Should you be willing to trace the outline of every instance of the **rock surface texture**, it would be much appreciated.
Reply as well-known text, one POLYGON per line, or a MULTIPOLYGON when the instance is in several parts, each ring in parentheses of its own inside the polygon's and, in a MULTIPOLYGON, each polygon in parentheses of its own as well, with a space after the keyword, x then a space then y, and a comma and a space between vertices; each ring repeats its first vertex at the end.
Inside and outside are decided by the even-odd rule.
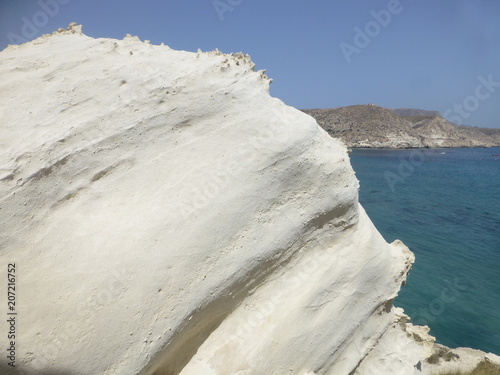
POLYGON ((1 123, 0 128, 0 254, 1 264, 17 263, 19 324, 17 335, 16 371, 28 374, 55 374, 310 375, 423 374, 422 361, 431 353, 432 340, 425 327, 414 327, 392 302, 404 281, 415 257, 400 241, 387 245, 358 202, 358 183, 351 168, 345 146, 322 130, 313 118, 268 95, 269 80, 263 71, 256 72, 248 55, 176 51, 128 36, 122 40, 96 39, 83 35, 80 26, 74 25, 20 46, 10 46, 0 54, 1 123))
POLYGON ((445 147, 485 147, 500 146, 500 129, 459 126, 452 124, 435 112, 415 109, 400 109, 392 110, 377 106, 373 105, 360 105, 331 109, 318 109, 302 110, 306 113, 314 117, 323 128, 333 137, 341 139, 348 147, 377 148, 419 148, 428 147, 432 148, 445 147))

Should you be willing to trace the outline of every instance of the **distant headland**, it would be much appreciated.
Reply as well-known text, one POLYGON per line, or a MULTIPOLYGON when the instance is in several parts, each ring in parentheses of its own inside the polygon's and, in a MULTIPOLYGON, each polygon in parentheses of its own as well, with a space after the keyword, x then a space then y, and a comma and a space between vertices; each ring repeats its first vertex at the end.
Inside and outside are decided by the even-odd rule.
POLYGON ((489 147, 500 146, 500 129, 463 126, 453 124, 442 117, 438 111, 431 111, 407 108, 397 109, 388 109, 371 104, 367 105, 356 105, 331 109, 306 109, 302 111, 314 117, 320 126, 328 132, 332 137, 341 139, 348 147, 361 148, 422 148, 427 147, 432 148, 447 147, 489 147))

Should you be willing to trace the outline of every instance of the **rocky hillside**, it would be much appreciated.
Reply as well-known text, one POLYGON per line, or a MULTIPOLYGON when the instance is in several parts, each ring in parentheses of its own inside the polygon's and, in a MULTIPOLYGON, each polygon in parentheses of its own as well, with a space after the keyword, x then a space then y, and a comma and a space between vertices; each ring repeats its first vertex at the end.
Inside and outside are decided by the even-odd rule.
POLYGON ((396 109, 391 109, 393 112, 399 116, 403 117, 416 116, 433 116, 440 115, 439 111, 432 111, 420 109, 410 108, 400 108, 396 109))
POLYGON ((314 117, 317 121, 331 136, 342 140, 350 147, 410 148, 421 147, 485 147, 500 146, 500 129, 487 129, 454 125, 432 111, 427 111, 410 109, 392 110, 372 105, 356 105, 352 106, 332 109, 320 109, 302 110, 306 113, 314 117))

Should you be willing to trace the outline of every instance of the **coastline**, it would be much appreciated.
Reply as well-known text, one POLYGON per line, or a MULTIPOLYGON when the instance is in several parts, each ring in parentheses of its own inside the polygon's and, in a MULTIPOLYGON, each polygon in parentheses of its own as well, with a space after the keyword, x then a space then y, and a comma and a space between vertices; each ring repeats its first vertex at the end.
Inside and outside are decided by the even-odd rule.
MULTIPOLYGON (((13 152, 3 155, 2 212, 13 220, 4 222, 3 248, 15 250, 0 254, 6 264, 13 255, 24 270, 18 284, 27 304, 17 336, 21 344, 15 353, 21 372, 42 374, 57 371, 77 373, 276 374, 331 374, 373 375, 425 373, 435 340, 420 314, 412 314, 416 325, 394 303, 416 258, 404 243, 395 239, 388 241, 376 227, 358 199, 359 184, 343 143, 323 132, 312 118, 269 96, 269 80, 263 71, 255 72, 249 55, 224 55, 218 51, 190 53, 153 45, 128 35, 123 40, 87 38, 79 26, 72 23, 69 28, 37 39, 34 43, 8 49, 0 69, 12 79, 9 126, 0 129, 13 152), (33 70, 33 64, 49 53, 56 57, 41 69, 33 70), (47 94, 40 100, 36 86, 54 79, 47 94), (97 76, 96 81, 81 81, 82 72, 112 72, 97 76), (26 71, 33 71, 34 90, 25 90, 26 71), (35 103, 29 113, 22 110, 24 102, 35 103), (128 87, 117 97, 117 85, 128 87), (69 92, 73 95, 71 103, 63 102, 69 92)), ((396 216, 379 209, 381 216, 392 216, 405 225, 411 211, 396 216)), ((478 359, 500 364, 498 357, 480 353, 478 359)), ((399 176, 409 178, 416 168, 399 176)), ((411 198, 409 194, 404 208, 410 208, 411 198)), ((391 236, 401 236, 391 228, 391 236)))
POLYGON ((493 145, 491 146, 450 146, 428 147, 408 147, 402 148, 388 147, 366 146, 351 146, 353 147, 346 146, 349 150, 353 149, 362 150, 372 149, 373 150, 426 150, 432 149, 430 150, 436 150, 445 149, 443 150, 452 149, 471 149, 475 148, 484 149, 496 148, 500 147, 500 145, 493 145))
POLYGON ((416 260, 407 284, 401 291, 395 302, 396 306, 402 307, 416 325, 429 325, 438 342, 451 348, 469 347, 500 354, 500 346, 495 338, 500 322, 496 313, 500 308, 496 304, 498 292, 496 286, 488 280, 495 271, 493 264, 497 264, 499 242, 495 235, 495 225, 500 219, 492 190, 500 184, 500 180, 495 174, 500 158, 492 156, 491 149, 496 153, 500 148, 451 148, 407 150, 355 148, 350 155, 351 163, 360 182, 360 200, 377 228, 388 242, 398 237, 415 253, 416 260), (460 286, 456 294, 450 295, 450 282, 460 286))

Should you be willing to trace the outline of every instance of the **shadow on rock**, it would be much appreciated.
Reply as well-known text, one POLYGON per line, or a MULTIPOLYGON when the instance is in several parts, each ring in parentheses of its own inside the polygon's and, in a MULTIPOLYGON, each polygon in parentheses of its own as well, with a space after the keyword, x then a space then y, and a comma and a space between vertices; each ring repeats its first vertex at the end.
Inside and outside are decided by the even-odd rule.
POLYGON ((62 369, 46 368, 47 369, 37 370, 21 369, 21 368, 9 366, 7 362, 3 361, 0 361, 0 374, 3 375, 62 375, 84 375, 78 373, 62 369))

